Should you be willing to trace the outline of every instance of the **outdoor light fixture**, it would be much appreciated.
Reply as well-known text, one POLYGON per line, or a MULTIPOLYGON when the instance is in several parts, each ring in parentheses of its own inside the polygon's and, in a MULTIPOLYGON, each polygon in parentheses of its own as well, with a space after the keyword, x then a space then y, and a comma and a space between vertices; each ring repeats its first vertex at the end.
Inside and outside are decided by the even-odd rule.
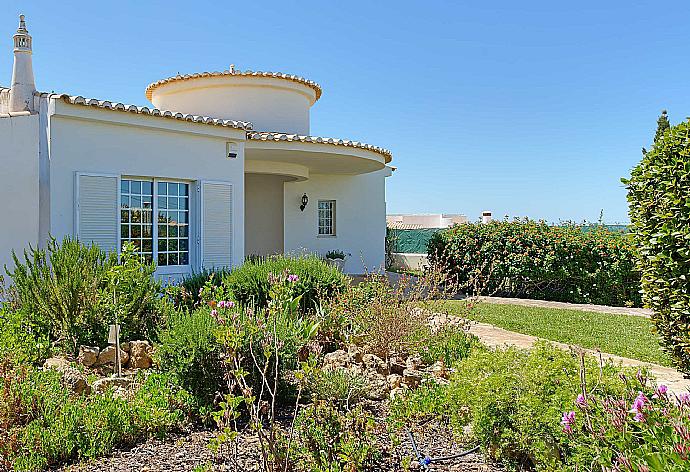
POLYGON ((304 193, 301 199, 300 211, 304 211, 308 203, 308 197, 306 193, 304 193))

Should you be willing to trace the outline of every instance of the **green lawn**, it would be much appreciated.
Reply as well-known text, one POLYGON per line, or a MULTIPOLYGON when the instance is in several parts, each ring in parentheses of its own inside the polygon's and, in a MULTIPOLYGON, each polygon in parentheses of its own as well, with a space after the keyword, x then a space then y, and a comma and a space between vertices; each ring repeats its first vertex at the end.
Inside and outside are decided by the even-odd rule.
MULTIPOLYGON (((504 329, 556 341, 592 349, 599 349, 603 352, 667 366, 671 365, 670 359, 661 349, 650 320, 642 317, 612 314, 606 314, 573 310, 480 303, 471 314, 470 318, 477 321, 494 325, 504 329)), ((460 312, 463 301, 448 301, 452 308, 460 312)))

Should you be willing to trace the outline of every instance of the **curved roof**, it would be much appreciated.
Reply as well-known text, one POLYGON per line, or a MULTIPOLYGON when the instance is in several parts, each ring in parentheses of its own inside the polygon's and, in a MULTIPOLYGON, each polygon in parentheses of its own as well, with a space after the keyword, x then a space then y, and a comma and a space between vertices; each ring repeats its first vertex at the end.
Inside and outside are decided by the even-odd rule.
POLYGON ((68 103, 76 105, 89 106, 106 109, 160 117, 205 124, 228 127, 245 130, 252 130, 252 123, 243 121, 229 120, 189 114, 165 110, 160 110, 156 108, 142 107, 104 100, 100 100, 78 96, 71 96, 64 94, 57 96, 68 103))
POLYGON ((315 101, 318 101, 322 93, 322 88, 318 83, 299 76, 277 72, 271 72, 253 71, 249 70, 243 71, 237 70, 232 67, 228 70, 217 72, 203 72, 183 75, 179 75, 160 80, 150 84, 146 88, 146 96, 148 100, 152 99, 153 90, 165 84, 180 81, 190 80, 207 77, 229 76, 258 77, 274 78, 286 80, 302 84, 313 89, 316 95, 315 101))
POLYGON ((385 157, 385 163, 389 163, 392 159, 392 153, 387 149, 357 141, 339 139, 323 137, 270 132, 247 131, 247 139, 253 140, 270 141, 298 141, 302 142, 327 144, 339 146, 352 147, 372 151, 385 157))

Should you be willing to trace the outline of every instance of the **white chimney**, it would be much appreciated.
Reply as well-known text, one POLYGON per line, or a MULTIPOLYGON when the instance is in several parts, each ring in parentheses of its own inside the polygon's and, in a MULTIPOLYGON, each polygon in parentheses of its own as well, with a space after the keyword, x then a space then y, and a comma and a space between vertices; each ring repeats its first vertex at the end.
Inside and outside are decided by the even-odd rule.
POLYGON ((12 79, 9 100, 9 112, 33 111, 33 97, 36 90, 32 65, 32 39, 26 28, 25 19, 24 15, 20 15, 20 21, 17 33, 13 36, 14 42, 14 61, 12 79))
POLYGON ((492 212, 490 211, 483 211, 481 216, 481 220, 483 224, 486 224, 492 221, 492 212))

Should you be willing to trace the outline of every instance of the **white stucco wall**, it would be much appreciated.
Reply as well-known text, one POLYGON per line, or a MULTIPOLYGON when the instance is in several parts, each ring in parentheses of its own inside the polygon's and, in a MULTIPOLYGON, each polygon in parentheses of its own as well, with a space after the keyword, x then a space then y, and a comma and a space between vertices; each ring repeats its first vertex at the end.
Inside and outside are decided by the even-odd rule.
POLYGON ((14 268, 10 251, 15 250, 20 257, 23 251, 31 243, 35 248, 38 242, 39 220, 39 115, 22 116, 0 118, 0 271, 0 275, 6 275, 3 267, 14 268))
POLYGON ((309 110, 315 99, 315 90, 302 84, 279 79, 254 77, 225 76, 175 82, 171 82, 153 90, 151 100, 156 108, 227 119, 251 121, 255 130, 266 131, 276 131, 309 135, 309 110))
MULTIPOLYGON (((230 182, 233 186, 233 225, 234 231, 233 264, 241 264, 244 258, 244 147, 244 131, 233 129, 90 108, 58 103, 56 113, 51 120, 50 206, 51 234, 57 238, 74 234, 74 187, 75 172, 85 172, 143 177, 155 177, 189 181, 208 180, 230 182), (238 158, 226 159, 226 144, 230 140, 239 144, 238 158), (66 112, 77 116, 65 116, 66 112)), ((194 249, 194 236, 198 235, 198 216, 190 215, 192 223, 190 245, 194 249)), ((190 256, 193 266, 199 266, 198 256, 193 250, 190 256)), ((194 209, 198 200, 193 196, 190 207, 194 209)), ((194 186, 190 186, 190 192, 194 195, 194 186)))
POLYGON ((338 249, 351 254, 347 259, 344 271, 350 273, 362 273, 366 270, 371 272, 383 269, 385 261, 386 208, 385 201, 385 177, 389 172, 385 169, 380 171, 355 176, 343 175, 326 175, 312 174, 308 181, 285 183, 285 251, 289 253, 305 250, 323 255, 328 251, 338 249), (318 237, 317 200, 336 200, 336 237, 318 237), (309 202, 303 213, 299 208, 301 198, 304 193, 308 194, 309 202))
POLYGON ((245 255, 263 255, 278 254, 283 252, 284 214, 284 184, 285 178, 281 176, 258 174, 246 174, 245 179, 245 255))

